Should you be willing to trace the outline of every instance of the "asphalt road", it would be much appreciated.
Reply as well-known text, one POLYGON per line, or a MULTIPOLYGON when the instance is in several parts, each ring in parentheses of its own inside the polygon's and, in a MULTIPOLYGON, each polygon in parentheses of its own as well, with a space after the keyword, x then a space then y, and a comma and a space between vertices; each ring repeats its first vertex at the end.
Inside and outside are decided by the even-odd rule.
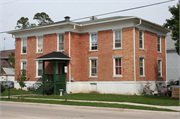
POLYGON ((89 107, 70 106, 60 105, 40 104, 21 103, 7 102, 1 101, 0 104, 0 108, 1 112, 0 115, 0 119, 179 119, 180 117, 179 113, 175 113, 169 112, 171 113, 163 112, 141 111, 131 110, 114 109, 110 108, 89 107))

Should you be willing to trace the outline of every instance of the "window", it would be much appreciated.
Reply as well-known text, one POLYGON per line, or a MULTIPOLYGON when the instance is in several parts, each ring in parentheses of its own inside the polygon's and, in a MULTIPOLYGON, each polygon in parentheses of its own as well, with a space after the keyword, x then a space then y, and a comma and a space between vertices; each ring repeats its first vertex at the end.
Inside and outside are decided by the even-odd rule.
POLYGON ((140 57, 140 76, 144 76, 144 58, 142 57, 140 57))
POLYGON ((40 36, 38 37, 37 38, 37 52, 42 52, 43 50, 43 38, 44 37, 40 36))
POLYGON ((64 49, 64 34, 59 34, 58 46, 58 50, 61 51, 65 50, 64 49))
POLYGON ((158 60, 158 77, 162 77, 162 60, 158 60))
POLYGON ((27 53, 27 40, 28 39, 24 38, 22 40, 22 45, 21 49, 22 49, 21 53, 23 54, 27 53))
POLYGON ((41 77, 42 75, 43 63, 42 61, 37 61, 37 66, 36 64, 37 68, 36 71, 37 69, 37 77, 41 77))
POLYGON ((90 60, 90 77, 97 77, 97 62, 98 58, 96 57, 91 57, 89 58, 90 60))
POLYGON ((90 44, 91 50, 97 50, 97 34, 90 34, 90 44))
POLYGON ((139 48, 143 49, 144 47, 144 36, 142 35, 144 35, 143 31, 140 30, 139 33, 139 48))
POLYGON ((158 52, 161 52, 161 37, 159 35, 157 38, 157 42, 158 52))
POLYGON ((114 31, 114 48, 121 48, 122 46, 122 31, 120 30, 116 31, 114 31))
POLYGON ((21 60, 21 69, 23 73, 24 71, 26 75, 27 63, 27 61, 23 60, 22 62, 21 60))
POLYGON ((118 77, 122 77, 122 56, 113 56, 113 63, 114 67, 113 65, 114 70, 113 68, 115 78, 117 76, 118 77))

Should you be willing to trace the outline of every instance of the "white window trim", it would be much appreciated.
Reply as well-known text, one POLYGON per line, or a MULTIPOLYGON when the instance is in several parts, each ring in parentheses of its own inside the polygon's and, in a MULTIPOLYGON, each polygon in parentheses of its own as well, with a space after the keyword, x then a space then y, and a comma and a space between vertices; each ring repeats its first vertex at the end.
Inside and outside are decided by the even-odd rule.
POLYGON ((116 50, 123 49, 122 46, 122 29, 115 29, 117 30, 113 30, 113 49, 111 50, 116 50), (115 48, 115 31, 121 31, 121 47, 115 48))
MULTIPOLYGON (((143 60, 143 75, 140 74, 140 77, 145 77, 145 63, 144 62, 145 56, 139 56, 139 62, 141 57, 143 60)), ((140 67, 140 62, 139 64, 139 69, 140 67)), ((139 73, 140 73, 140 72, 139 71, 139 73)))
POLYGON ((90 68, 89 66, 90 71, 89 78, 98 78, 98 76, 93 76, 91 76, 91 69, 92 63, 91 65, 91 60, 97 60, 97 75, 98 75, 98 57, 89 57, 89 64, 90 68))
MULTIPOLYGON (((160 51, 156 51, 159 53, 162 53, 161 50, 162 52, 161 47, 162 47, 161 44, 161 36, 158 35, 157 38, 160 37, 160 51)), ((157 41, 158 41, 158 40, 157 39, 157 41)), ((158 45, 158 42, 157 43, 158 45)), ((157 48, 158 48, 158 47, 157 46, 157 48)))
MULTIPOLYGON (((36 77, 34 78, 42 78, 42 76, 38 76, 38 62, 42 62, 40 61, 36 61, 36 77)), ((43 69, 42 68, 42 70, 43 70, 43 69)))
POLYGON ((43 53, 43 36, 36 36, 36 54, 43 53), (42 37, 42 52, 38 52, 38 43, 39 37, 42 37))
POLYGON ((26 59, 22 59, 21 61, 20 59, 20 63, 21 67, 20 65, 21 69, 20 70, 24 69, 23 68, 23 62, 26 62, 26 73, 27 71, 27 60, 26 59))
MULTIPOLYGON (((158 78, 162 78, 163 76, 162 75, 162 59, 160 58, 158 58, 158 61, 161 61, 160 63, 161 67, 160 65, 161 71, 161 76, 158 76, 158 78)), ((159 68, 159 63, 158 66, 159 68)), ((159 70, 158 73, 159 75, 159 70)))
POLYGON ((27 53, 27 37, 23 37, 22 39, 21 37, 21 55, 26 55, 27 53), (22 52, 23 48, 23 40, 26 39, 26 53, 24 53, 22 52))
MULTIPOLYGON (((57 33, 57 51, 60 52, 64 52, 65 51, 65 47, 64 48, 63 50, 59 50, 59 35, 64 35, 64 33, 57 33)), ((63 45, 65 46, 65 40, 64 38, 64 44, 63 45)))
MULTIPOLYGON (((144 47, 144 31, 143 30, 139 30, 139 32, 142 31, 142 48, 139 47, 140 50, 145 50, 144 47)), ((140 37, 139 39, 139 44, 140 42, 140 37)))
POLYGON ((123 65, 122 61, 123 63, 122 59, 123 55, 119 55, 121 56, 112 56, 113 60, 113 77, 123 77, 123 69, 122 71, 123 67, 123 65), (116 74, 115 71, 116 73, 115 68, 115 59, 118 59, 121 58, 121 75, 116 75, 116 74))
POLYGON ((91 32, 93 33, 89 33, 89 38, 90 44, 89 45, 90 47, 89 52, 94 52, 98 51, 98 33, 96 32, 91 32), (96 50, 92 50, 91 46, 92 48, 92 40, 91 36, 92 34, 96 34, 97 36, 97 49, 96 50))

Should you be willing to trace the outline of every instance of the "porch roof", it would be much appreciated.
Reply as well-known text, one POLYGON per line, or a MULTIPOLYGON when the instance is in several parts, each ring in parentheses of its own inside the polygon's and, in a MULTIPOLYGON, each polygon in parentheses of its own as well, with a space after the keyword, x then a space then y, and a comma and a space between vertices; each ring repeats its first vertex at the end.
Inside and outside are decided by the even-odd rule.
POLYGON ((71 60, 71 58, 66 54, 62 52, 60 52, 54 51, 56 52, 52 52, 48 54, 42 56, 35 59, 33 60, 39 61, 40 60, 42 61, 45 60, 43 61, 47 60, 45 61, 54 60, 71 60))

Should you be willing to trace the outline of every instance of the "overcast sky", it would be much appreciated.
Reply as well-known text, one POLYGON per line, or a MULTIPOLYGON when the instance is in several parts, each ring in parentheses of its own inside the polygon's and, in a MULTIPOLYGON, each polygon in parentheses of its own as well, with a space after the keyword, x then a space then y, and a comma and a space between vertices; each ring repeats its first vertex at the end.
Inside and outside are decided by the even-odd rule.
MULTIPOLYGON (((47 13, 54 22, 65 20, 64 19, 65 16, 70 16, 71 20, 84 17, 97 15, 99 14, 111 12, 130 8, 135 7, 139 7, 139 6, 151 4, 166 1, 164 0, 0 0, 0 32, 14 30, 17 22, 21 17, 28 17, 30 23, 37 23, 33 18, 35 14, 39 12, 43 12, 47 13)), ((158 5, 153 6, 134 10, 130 11, 122 12, 114 14, 98 17, 99 18, 109 17, 114 16, 136 16, 158 24, 161 25, 167 21, 164 20, 168 19, 172 16, 168 10, 168 7, 171 6, 178 4, 178 0, 176 0, 171 2, 165 3, 158 5)), ((1 33, 0 36, 0 50, 4 50, 4 46, 5 46, 5 50, 11 49, 15 49, 14 43, 15 39, 10 35, 5 33, 1 33)))

